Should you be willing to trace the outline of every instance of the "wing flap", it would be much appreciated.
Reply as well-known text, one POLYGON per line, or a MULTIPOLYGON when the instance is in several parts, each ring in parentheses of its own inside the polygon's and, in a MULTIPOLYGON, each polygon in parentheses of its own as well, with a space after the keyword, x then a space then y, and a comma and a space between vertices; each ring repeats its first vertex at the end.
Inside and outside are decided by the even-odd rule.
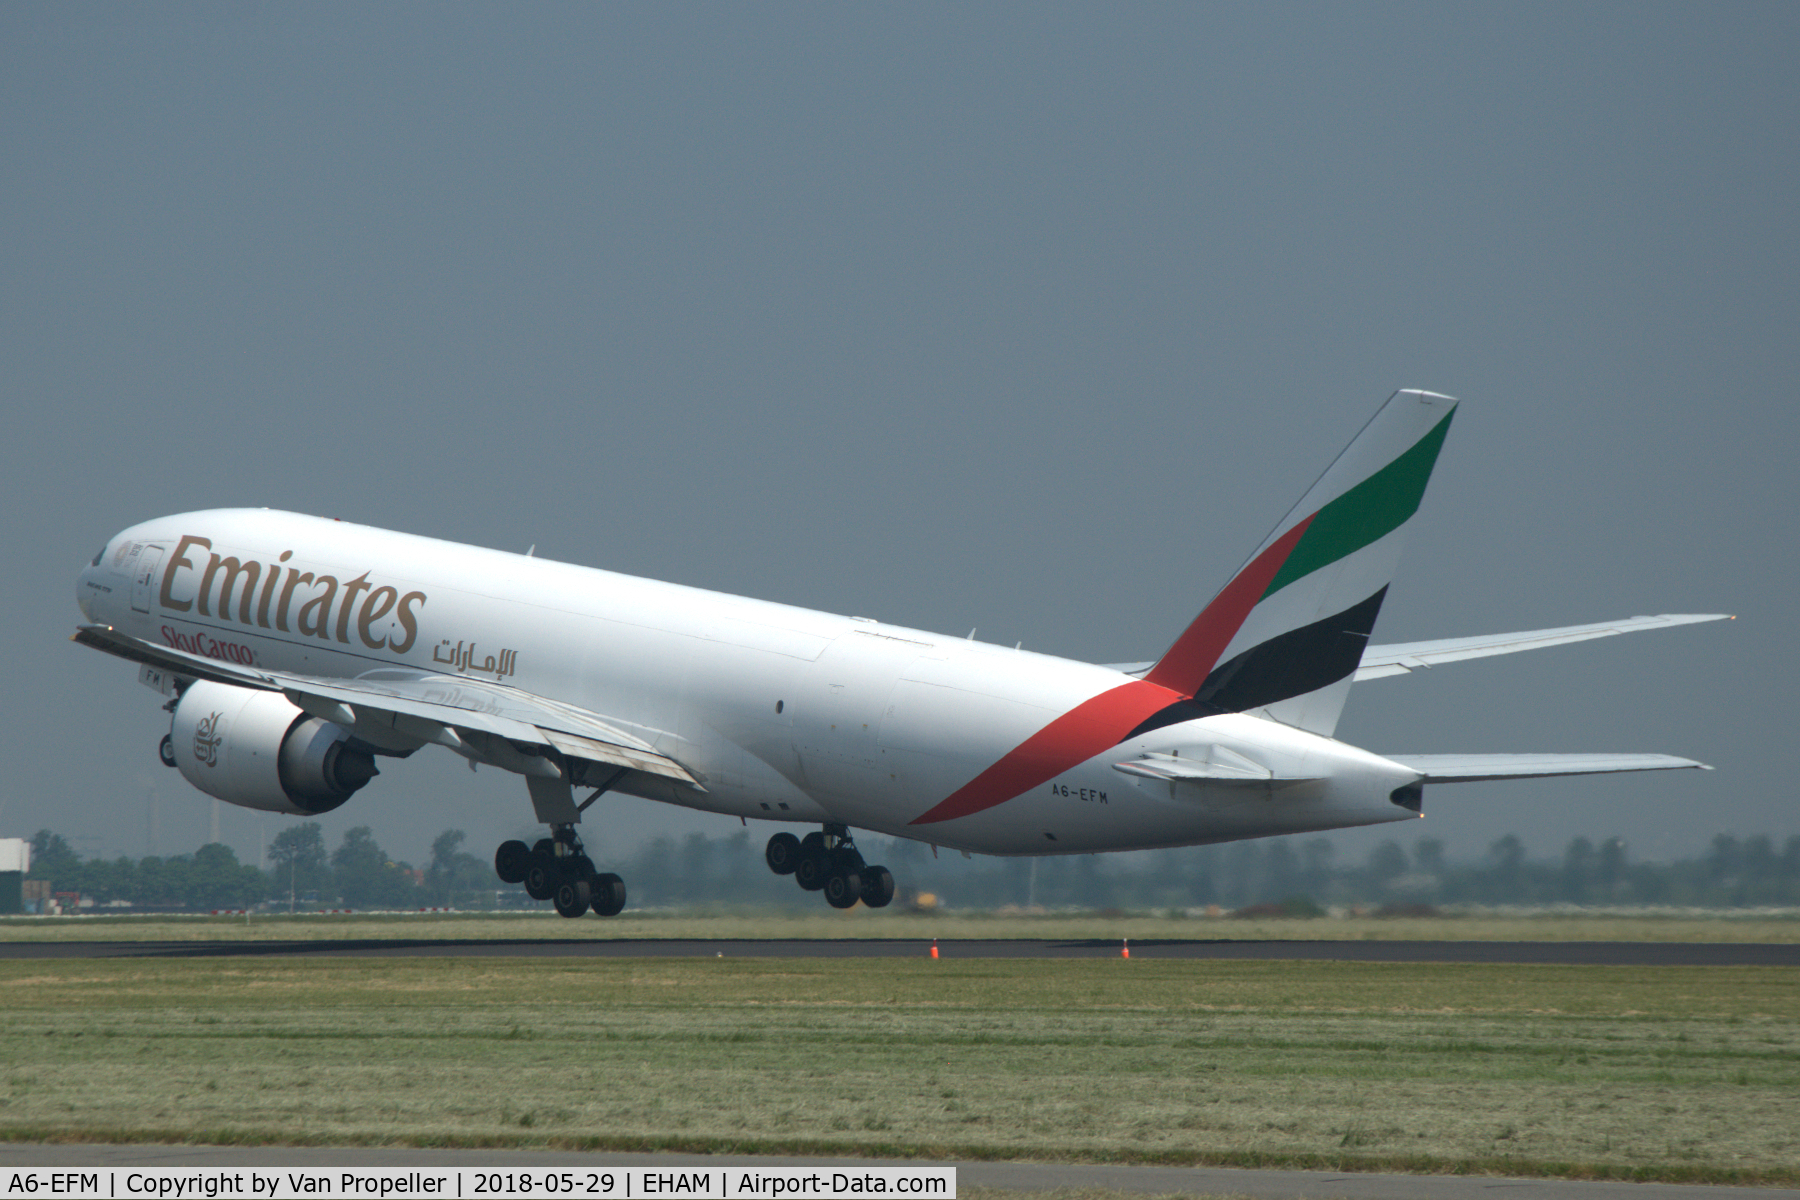
POLYGON ((568 756, 610 764, 672 779, 701 791, 705 790, 694 776, 677 762, 655 752, 546 729, 542 732, 549 743, 568 756))
POLYGON ((1419 772, 1423 783, 1448 783, 1677 769, 1714 769, 1695 760, 1660 754, 1584 754, 1387 754, 1383 757, 1419 772))

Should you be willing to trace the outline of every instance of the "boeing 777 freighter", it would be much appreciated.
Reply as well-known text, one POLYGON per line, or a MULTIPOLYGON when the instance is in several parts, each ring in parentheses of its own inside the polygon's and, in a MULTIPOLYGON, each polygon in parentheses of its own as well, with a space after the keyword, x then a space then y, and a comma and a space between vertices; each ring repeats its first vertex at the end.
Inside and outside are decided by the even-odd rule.
POLYGON ((156 518, 117 533, 78 576, 79 642, 140 664, 140 680, 165 695, 173 719, 160 756, 202 792, 237 805, 306 817, 336 809, 378 774, 377 763, 433 745, 521 776, 547 838, 499 846, 496 873, 568 916, 617 914, 627 902, 624 881, 595 867, 576 832, 586 810, 612 791, 722 814, 819 827, 770 837, 766 863, 839 908, 890 903, 895 880, 857 852, 852 828, 992 855, 1069 854, 1179 846, 1417 819, 1426 784, 1700 766, 1666 755, 1450 755, 1370 753, 1332 737, 1351 683, 1431 665, 1718 617, 1682 614, 1448 641, 1370 647, 1368 640, 1455 409, 1450 397, 1398 391, 1156 662, 1098 665, 315 517, 258 509, 223 509, 156 518))

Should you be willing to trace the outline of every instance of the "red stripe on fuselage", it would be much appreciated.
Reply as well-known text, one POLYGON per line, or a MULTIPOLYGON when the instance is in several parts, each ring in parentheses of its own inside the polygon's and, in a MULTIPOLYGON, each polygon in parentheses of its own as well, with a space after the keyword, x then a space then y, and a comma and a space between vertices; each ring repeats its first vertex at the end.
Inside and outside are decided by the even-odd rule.
POLYGON ((993 807, 1047 781, 1114 745, 1150 716, 1184 697, 1152 683, 1134 680, 1089 699, 1049 723, 961 789, 913 821, 915 825, 954 819, 993 807))
POLYGON ((974 779, 911 823, 917 825, 959 818, 991 808, 1044 783, 1115 745, 1151 715, 1196 693, 1312 521, 1309 515, 1280 537, 1234 577, 1194 621, 1144 679, 1120 685, 1086 701, 1046 725, 974 779))

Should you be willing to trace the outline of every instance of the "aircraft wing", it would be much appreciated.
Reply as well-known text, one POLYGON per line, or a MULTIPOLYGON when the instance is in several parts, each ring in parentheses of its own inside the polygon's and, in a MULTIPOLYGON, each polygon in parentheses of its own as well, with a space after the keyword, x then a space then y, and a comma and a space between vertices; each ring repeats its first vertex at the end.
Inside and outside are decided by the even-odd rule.
POLYGON ((1518 652, 1650 629, 1733 618, 1726 614, 1662 614, 1614 621, 1521 632, 1367 647, 1353 678, 1358 681, 1398 675, 1439 664, 1518 652))
POLYGON ((1714 769, 1694 760, 1659 754, 1383 754, 1385 758, 1420 772, 1424 783, 1444 783, 1691 768, 1710 770, 1714 769))
MULTIPOLYGON (((1728 614, 1661 614, 1605 622, 1521 632, 1366 647, 1353 680, 1357 681, 1388 677, 1439 664, 1512 653, 1650 629, 1735 618, 1728 614)), ((1110 669, 1140 677, 1156 665, 1152 661, 1106 664, 1110 669)))
POLYGON ((334 679, 259 670, 160 646, 120 633, 108 625, 83 625, 73 637, 75 642, 175 675, 284 694, 291 703, 314 716, 348 726, 378 713, 403 734, 465 752, 464 734, 483 734, 535 746, 552 746, 568 756, 660 775, 701 791, 705 790, 689 769, 592 712, 499 683, 436 673, 386 669, 355 679, 334 679))

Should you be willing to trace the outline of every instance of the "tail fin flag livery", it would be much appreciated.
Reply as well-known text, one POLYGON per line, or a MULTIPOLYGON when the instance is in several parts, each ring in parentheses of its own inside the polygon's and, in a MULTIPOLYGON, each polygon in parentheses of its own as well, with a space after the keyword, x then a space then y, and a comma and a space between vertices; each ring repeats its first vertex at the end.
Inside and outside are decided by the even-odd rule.
POLYGON ((336 809, 379 775, 376 758, 402 759, 429 745, 525 777, 525 794, 550 838, 499 846, 495 873, 568 916, 617 914, 626 904, 626 882, 594 865, 578 836, 584 812, 615 792, 720 814, 816 826, 804 837, 778 830, 766 845, 767 865, 839 907, 887 905, 895 892, 892 873, 862 858, 852 828, 993 855, 1065 854, 1189 845, 1422 818, 1424 787, 1447 783, 1703 766, 1662 754, 1373 754, 1332 737, 1351 684, 1446 663, 1718 618, 1716 614, 1672 614, 1509 634, 1374 646, 1368 641, 1457 407, 1452 398, 1410 389, 1394 394, 1155 663, 1102 666, 363 526, 268 510, 220 509, 152 519, 116 534, 77 578, 78 642, 133 662, 173 715, 158 756, 205 794, 247 807, 305 817, 336 809))
POLYGON ((1428 392, 1402 391, 1392 396, 1235 576, 1143 678, 1194 699, 1193 713, 1260 711, 1280 722, 1330 736, 1399 560, 1406 529, 1417 510, 1454 414, 1455 401, 1428 392))

